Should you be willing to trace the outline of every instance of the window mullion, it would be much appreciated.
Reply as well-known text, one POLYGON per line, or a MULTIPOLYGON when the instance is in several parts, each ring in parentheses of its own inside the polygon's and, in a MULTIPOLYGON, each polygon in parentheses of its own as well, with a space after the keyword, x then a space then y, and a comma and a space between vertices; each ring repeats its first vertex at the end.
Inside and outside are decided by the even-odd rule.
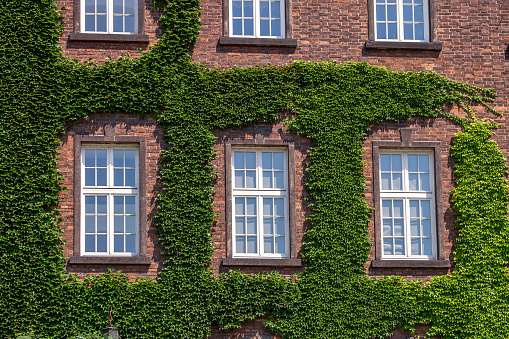
POLYGON ((263 208, 262 203, 263 203, 262 199, 263 199, 259 194, 257 197, 257 210, 258 208, 257 215, 257 240, 258 252, 258 256, 262 256, 264 254, 262 245, 262 239, 263 237, 261 233, 263 232, 263 208))
POLYGON ((398 41, 404 41, 404 34, 403 15, 403 7, 402 0, 397 0, 397 15, 398 35, 398 41))
POLYGON ((410 257, 410 252, 411 248, 410 243, 410 235, 411 237, 410 231, 411 233, 410 226, 410 216, 409 203, 409 199, 405 197, 404 202, 404 224, 405 238, 404 236, 405 242, 405 255, 406 257, 410 257))

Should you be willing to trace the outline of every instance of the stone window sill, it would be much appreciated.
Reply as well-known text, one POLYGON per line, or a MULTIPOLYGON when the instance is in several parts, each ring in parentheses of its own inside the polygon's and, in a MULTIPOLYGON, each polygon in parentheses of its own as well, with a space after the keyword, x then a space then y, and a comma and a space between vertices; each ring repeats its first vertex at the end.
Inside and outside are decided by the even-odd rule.
POLYGON ((248 258, 222 258, 222 266, 261 266, 284 267, 301 267, 302 263, 301 259, 295 259, 297 258, 289 259, 270 259, 248 258))
POLYGON ((370 265, 374 268, 448 268, 452 265, 449 260, 372 260, 370 265))
POLYGON ((219 40, 219 44, 224 46, 233 45, 239 45, 262 46, 269 46, 290 47, 294 48, 297 47, 297 39, 282 39, 260 38, 253 38, 231 37, 221 37, 219 40))
POLYGON ((104 256, 106 257, 88 256, 74 256, 69 259, 69 264, 110 264, 133 265, 151 265, 151 259, 147 257, 110 257, 104 256))
POLYGON ((69 37, 69 41, 85 41, 108 42, 117 42, 140 43, 149 43, 149 36, 142 34, 108 34, 86 33, 71 33, 69 37))
POLYGON ((412 42, 390 41, 366 41, 365 44, 366 49, 395 49, 418 50, 424 50, 441 51, 443 43, 439 42, 412 42))

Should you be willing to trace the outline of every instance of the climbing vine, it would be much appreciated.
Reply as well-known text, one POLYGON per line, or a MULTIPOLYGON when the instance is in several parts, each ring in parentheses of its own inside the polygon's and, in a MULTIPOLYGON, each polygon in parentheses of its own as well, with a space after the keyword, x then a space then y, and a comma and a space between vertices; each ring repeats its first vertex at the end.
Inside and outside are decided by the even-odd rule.
POLYGON ((508 310, 509 284, 507 273, 508 239, 506 165, 497 144, 489 140, 493 123, 455 117, 443 111, 443 103, 454 103, 471 113, 470 103, 488 106, 494 97, 493 91, 450 80, 433 73, 392 72, 363 63, 324 63, 298 62, 288 65, 215 70, 193 63, 189 54, 199 33, 199 0, 155 1, 163 13, 160 22, 165 32, 157 45, 137 59, 126 57, 101 65, 91 62, 82 63, 64 58, 57 44, 62 28, 57 7, 52 0, 4 0, 0 6, 0 180, 0 336, 7 338, 23 334, 33 337, 65 338, 94 333, 106 325, 107 306, 112 305, 116 311, 114 325, 128 338, 208 338, 212 324, 224 329, 239 327, 246 320, 271 314, 265 328, 286 338, 381 338, 389 336, 394 328, 422 323, 432 324, 429 334, 449 338, 492 338, 509 336, 508 310), (157 279, 129 282, 126 275, 111 273, 79 279, 65 271, 58 209, 61 175, 56 171, 58 135, 91 112, 112 113, 153 114, 163 129, 167 148, 162 155, 161 179, 165 188, 159 199, 157 222, 159 240, 165 250, 165 267, 157 279), (453 274, 434 278, 425 286, 396 277, 368 278, 363 267, 371 246, 366 230, 371 212, 363 196, 365 186, 362 158, 362 143, 371 125, 387 120, 402 120, 416 116, 427 119, 445 116, 465 127, 454 141, 453 153, 457 183, 453 198, 459 232, 453 274), (213 250, 210 227, 215 217, 212 209, 214 144, 213 128, 231 128, 275 121, 282 112, 290 114, 289 128, 312 140, 306 187, 312 201, 310 223, 301 253, 307 268, 293 282, 276 273, 249 275, 235 271, 215 277, 208 268, 213 250))

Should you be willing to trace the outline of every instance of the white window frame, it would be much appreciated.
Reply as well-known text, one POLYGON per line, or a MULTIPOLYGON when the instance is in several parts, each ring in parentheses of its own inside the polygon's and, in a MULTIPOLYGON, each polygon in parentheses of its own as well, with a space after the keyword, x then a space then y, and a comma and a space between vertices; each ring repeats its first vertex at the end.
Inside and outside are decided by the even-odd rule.
MULTIPOLYGON (((253 30, 254 35, 233 35, 233 0, 229 0, 229 37, 257 38, 278 39, 284 39, 286 36, 285 28, 286 30, 286 10, 285 8, 286 4, 286 0, 280 0, 281 5, 280 10, 280 27, 281 31, 279 36, 260 36, 260 0, 253 0, 253 30)), ((269 1, 269 9, 270 7, 270 0, 269 1)))
POLYGON ((290 241, 289 218, 290 220, 289 201, 288 149, 279 147, 251 148, 253 147, 232 147, 231 154, 231 169, 230 167, 232 182, 232 206, 231 210, 232 230, 232 245, 233 249, 232 253, 234 258, 276 258, 283 259, 290 258, 290 241), (263 230, 263 198, 284 198, 285 236, 285 254, 269 253, 264 253, 263 230), (257 208, 257 253, 237 253, 236 247, 235 206, 235 198, 256 198, 257 208), (283 152, 284 189, 270 188, 262 188, 262 152, 283 152), (234 156, 236 151, 249 152, 256 152, 256 188, 235 188, 235 179, 234 156))
MULTIPOLYGON (((139 24, 138 12, 139 1, 143 0, 134 0, 134 32, 113 32, 113 0, 107 0, 106 13, 106 22, 107 32, 97 31, 97 18, 96 20, 95 31, 86 31, 85 18, 86 13, 85 12, 85 0, 80 0, 80 24, 82 33, 107 34, 120 34, 127 35, 138 34, 139 24)), ((97 6, 97 0, 95 0, 96 4, 97 6)), ((95 14, 97 17, 97 11, 95 14)), ((91 12, 87 14, 92 14, 91 12)), ((125 6, 124 9, 125 12, 125 6)), ((125 24, 124 27, 125 30, 125 24)))
POLYGON ((86 256, 134 257, 140 255, 140 188, 139 167, 140 155, 138 145, 126 144, 82 144, 81 153, 81 203, 81 211, 80 220, 81 224, 80 231, 80 256, 86 256), (107 252, 85 252, 85 197, 90 195, 101 196, 107 196, 107 252), (135 209, 136 213, 135 224, 135 230, 136 234, 135 241, 135 253, 128 253, 114 252, 114 196, 135 196, 135 209), (90 149, 99 150, 107 150, 107 186, 85 186, 85 151, 90 149), (131 150, 135 151, 135 186, 132 187, 128 186, 113 186, 113 150, 131 150))
MULTIPOLYGON (((404 31, 403 8, 403 0, 396 0, 397 16, 397 27, 398 39, 379 39, 378 36, 376 8, 377 8, 377 4, 376 0, 373 0, 373 15, 374 25, 375 41, 389 41, 412 42, 430 42, 430 25, 429 0, 423 0, 423 11, 424 33, 424 40, 404 39, 404 31)), ((387 9, 386 11, 386 23, 387 21, 387 9)), ((414 21, 411 22, 414 23, 414 21)), ((415 31, 414 34, 415 37, 415 31)))
POLYGON ((383 214, 380 209, 380 242, 382 258, 384 260, 437 260, 437 254, 436 214, 435 189, 435 163, 434 152, 431 150, 407 149, 380 149, 378 161, 379 162, 378 179, 380 187, 380 196, 379 205, 381 210, 383 199, 394 199, 403 200, 403 207, 405 250, 405 255, 388 255, 384 253, 383 218, 383 214), (420 255, 411 255, 410 211, 409 200, 430 200, 432 256, 420 255), (407 157, 414 154, 421 155, 428 155, 429 163, 429 181, 430 191, 414 190, 410 191, 409 186, 408 164, 407 157), (381 155, 385 154, 400 154, 402 157, 402 190, 382 190, 382 184, 381 155))

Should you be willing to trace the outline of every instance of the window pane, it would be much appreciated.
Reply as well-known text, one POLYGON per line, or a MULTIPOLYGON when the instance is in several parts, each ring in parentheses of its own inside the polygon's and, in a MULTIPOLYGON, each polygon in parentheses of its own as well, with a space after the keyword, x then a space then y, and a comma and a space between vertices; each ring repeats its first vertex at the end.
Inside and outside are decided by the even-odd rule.
POLYGON ((285 185, 284 180, 284 172, 280 171, 278 172, 274 172, 274 188, 283 189, 284 189, 285 185))
POLYGON ((394 223, 393 228, 394 232, 394 236, 404 236, 404 220, 402 219, 394 219, 394 223))
POLYGON ((126 169, 125 172, 125 186, 136 186, 135 183, 135 170, 133 169, 126 169))
POLYGON ((248 217, 246 218, 247 224, 247 234, 257 234, 257 218, 255 217, 248 217))
POLYGON ((114 186, 124 186, 124 170, 122 169, 114 169, 114 186))
POLYGON ((85 196, 85 213, 95 213, 95 196, 85 196))
POLYGON ((411 239, 411 254, 414 255, 421 255, 421 249, 420 238, 416 238, 418 239, 411 239))
POLYGON ((284 199, 282 198, 275 198, 274 201, 275 210, 274 213, 275 216, 284 216, 284 199))
POLYGON ((242 35, 242 19, 233 19, 233 35, 242 35))
POLYGON ((107 169, 105 168, 101 168, 97 169, 97 186, 107 186, 107 169))
POLYGON ((285 248, 285 237, 275 237, 276 253, 279 254, 284 254, 286 253, 285 248))
POLYGON ((263 215, 266 216, 272 216, 273 214, 273 209, 272 211, 273 206, 272 203, 272 198, 264 198, 263 201, 263 215))
POLYGON ((272 20, 271 23, 271 36, 279 36, 281 35, 280 20, 272 20))
POLYGON ((85 0, 85 13, 95 13, 95 0, 85 0))
POLYGON ((274 234, 273 229, 273 220, 270 216, 269 218, 263 218, 264 230, 264 235, 270 235, 274 234))
POLYGON ((392 5, 391 6, 387 6, 387 21, 397 21, 397 15, 396 6, 392 5))
POLYGON ((97 235, 97 252, 107 252, 107 235, 97 235))
POLYGON ((242 1, 232 1, 232 16, 235 17, 242 17, 242 1))
POLYGON ((136 233, 135 230, 136 216, 126 216, 125 219, 125 233, 129 233, 133 234, 136 233))
POLYGON ((124 233, 124 216, 114 216, 114 233, 124 233))
POLYGON ((427 155, 419 155, 419 171, 422 172, 429 172, 429 156, 427 155))
POLYGON ((235 187, 238 188, 244 188, 244 171, 235 171, 235 187))
POLYGON ((251 36, 254 34, 253 25, 253 19, 244 19, 244 35, 251 36))
POLYGON ((393 213, 394 213, 394 217, 403 217, 403 200, 393 200, 393 204, 394 208, 393 213))
POLYGON ((93 215, 87 216, 89 215, 85 216, 85 233, 95 233, 95 215, 93 215))
POLYGON ((244 17, 253 17, 253 2, 251 1, 244 1, 244 17))
POLYGON ((264 253, 274 253, 273 238, 274 237, 264 237, 264 253))
POLYGON ((100 214, 106 214, 107 212, 107 197, 105 196, 97 196, 97 213, 100 214))
POLYGON ((388 26, 388 39, 398 39, 397 28, 397 24, 395 23, 390 23, 386 26, 388 26))
POLYGON ((85 167, 94 167, 95 165, 95 150, 85 150, 84 154, 85 158, 85 167))
POLYGON ((283 167, 283 153, 279 152, 274 152, 273 155, 273 166, 274 170, 281 170, 281 172, 284 168, 283 167))
POLYGON ((389 173, 382 173, 381 177, 382 179, 382 190, 390 190, 392 186, 391 185, 391 174, 389 173))
POLYGON ((426 238, 428 239, 422 239, 422 249, 423 255, 432 256, 432 242, 430 238, 426 238))
POLYGON ((124 197, 122 196, 114 196, 114 214, 123 214, 124 212, 124 197))
POLYGON ((131 150, 126 150, 125 153, 125 167, 134 168, 135 166, 135 151, 131 150))
POLYGON ((239 253, 246 253, 246 237, 244 236, 236 236, 236 252, 239 253))
POLYGON ((416 155, 408 155, 408 168, 409 172, 417 172, 418 170, 418 156, 416 155))
POLYGON ((406 22, 411 22, 413 21, 412 14, 412 6, 405 5, 407 6, 403 6, 403 20, 406 22))
POLYGON ((419 216, 419 201, 417 200, 410 200, 410 217, 413 218, 418 218, 419 216))
POLYGON ((270 152, 262 152, 262 169, 265 170, 271 170, 272 168, 272 153, 270 152))
POLYGON ((116 32, 124 32, 123 23, 123 16, 113 16, 113 31, 116 32))
POLYGON ((427 219, 422 219, 424 220, 421 220, 422 231, 422 235, 425 237, 431 237, 431 220, 427 219))
POLYGON ((417 4, 423 4, 423 0, 414 0, 414 3, 417 4))
POLYGON ((382 216, 383 218, 387 218, 392 217, 392 200, 382 200, 382 216))
POLYGON ((95 169, 93 168, 86 168, 85 171, 85 186, 95 186, 95 169))
POLYGON ((135 6, 135 1, 133 0, 125 0, 125 14, 134 14, 135 9, 136 10, 134 6, 135 6))
POLYGON ((392 219, 383 219, 383 235, 386 236, 391 236, 393 235, 392 228, 392 219))
POLYGON ((412 190, 418 190, 418 174, 416 173, 410 173, 409 176, 409 189, 412 190))
POLYGON ((94 32, 95 30, 95 15, 86 15, 85 18, 85 31, 90 32, 94 32))
POLYGON ((237 169, 244 169, 244 153, 242 152, 234 152, 234 168, 237 169))
POLYGON ((246 169, 256 169, 256 153, 254 152, 247 152, 245 153, 246 161, 246 169))
POLYGON ((384 23, 377 23, 377 39, 386 39, 386 24, 384 23))
POLYGON ((394 154, 391 156, 392 164, 392 171, 395 172, 401 172, 402 168, 401 163, 402 163, 400 154, 394 154))
POLYGON ((124 235, 115 235, 114 238, 114 251, 117 252, 124 252, 124 235))
POLYGON ((236 217, 236 234, 245 234, 245 217, 236 217))
POLYGON ((95 235, 86 235, 85 238, 85 252, 95 252, 95 235))
POLYGON ((271 18, 281 18, 280 3, 281 5, 280 1, 274 1, 272 2, 271 3, 271 18))
POLYGON ((97 0, 97 13, 106 13, 106 0, 97 0))
POLYGON ((394 254, 397 255, 405 255, 404 240, 404 238, 394 238, 394 254))
POLYGON ((270 20, 260 20, 260 35, 263 36, 270 36, 270 20))
POLYGON ((404 39, 407 40, 413 40, 413 24, 404 24, 404 39))
POLYGON ((421 203, 421 216, 424 218, 430 219, 431 218, 430 207, 430 201, 428 200, 422 200, 421 203))
POLYGON ((125 17, 125 30, 123 30, 127 33, 133 33, 135 32, 134 21, 134 15, 130 15, 125 17))
POLYGON ((377 5, 376 8, 376 13, 377 21, 385 21, 385 5, 377 5))
POLYGON ((429 174, 425 173, 424 174, 420 174, 421 184, 421 190, 426 191, 430 191, 429 178, 429 174))
POLYGON ((107 233, 107 216, 103 215, 105 216, 97 216, 97 233, 107 233))
POLYGON ((387 255, 392 255, 393 253, 393 239, 391 238, 387 238, 389 239, 384 239, 384 254, 387 255))
POLYGON ((272 188, 272 171, 263 171, 262 177, 263 181, 263 188, 272 188))
POLYGON ((414 21, 417 22, 422 22, 424 21, 423 14, 423 6, 414 6, 414 21))
POLYGON ((256 208, 256 198, 246 198, 247 211, 246 215, 257 215, 256 208))
POLYGON ((107 32, 107 20, 106 15, 98 15, 97 18, 97 32, 107 32))
POLYGON ((275 218, 276 228, 276 234, 279 235, 285 235, 285 224, 284 217, 279 217, 281 218, 275 218))
POLYGON ((246 171, 246 188, 256 188, 256 171, 246 171))
POLYGON ((268 18, 269 16, 269 2, 267 1, 260 1, 260 17, 264 18, 268 18))
POLYGON ((124 167, 124 163, 123 156, 124 154, 122 150, 114 150, 113 153, 113 163, 114 167, 124 167))
POLYGON ((244 210, 245 199, 243 198, 235 198, 235 214, 238 215, 245 215, 244 212, 245 208, 244 210))
POLYGON ((133 196, 126 196, 125 199, 125 214, 136 214, 135 203, 135 197, 133 196))
POLYGON ((257 253, 257 237, 253 236, 247 236, 247 253, 257 253))
POLYGON ((381 171, 383 171, 387 172, 391 170, 390 165, 390 155, 388 154, 384 154, 380 155, 380 165, 381 171))
POLYGON ((97 161, 97 167, 107 167, 107 151, 105 150, 98 150, 96 151, 97 161))
POLYGON ((411 219, 410 222, 410 226, 411 236, 420 236, 420 230, 419 219, 411 219))
POLYGON ((136 243, 135 245, 136 236, 134 235, 126 235, 126 247, 125 252, 130 253, 135 253, 136 251, 136 243))
POLYGON ((396 190, 401 190, 402 188, 402 174, 400 173, 393 173, 393 179, 392 184, 393 188, 391 189, 396 190))
POLYGON ((415 27, 415 40, 424 40, 424 24, 416 24, 415 27))
POLYGON ((113 13, 116 14, 123 14, 123 0, 113 0, 113 13))

